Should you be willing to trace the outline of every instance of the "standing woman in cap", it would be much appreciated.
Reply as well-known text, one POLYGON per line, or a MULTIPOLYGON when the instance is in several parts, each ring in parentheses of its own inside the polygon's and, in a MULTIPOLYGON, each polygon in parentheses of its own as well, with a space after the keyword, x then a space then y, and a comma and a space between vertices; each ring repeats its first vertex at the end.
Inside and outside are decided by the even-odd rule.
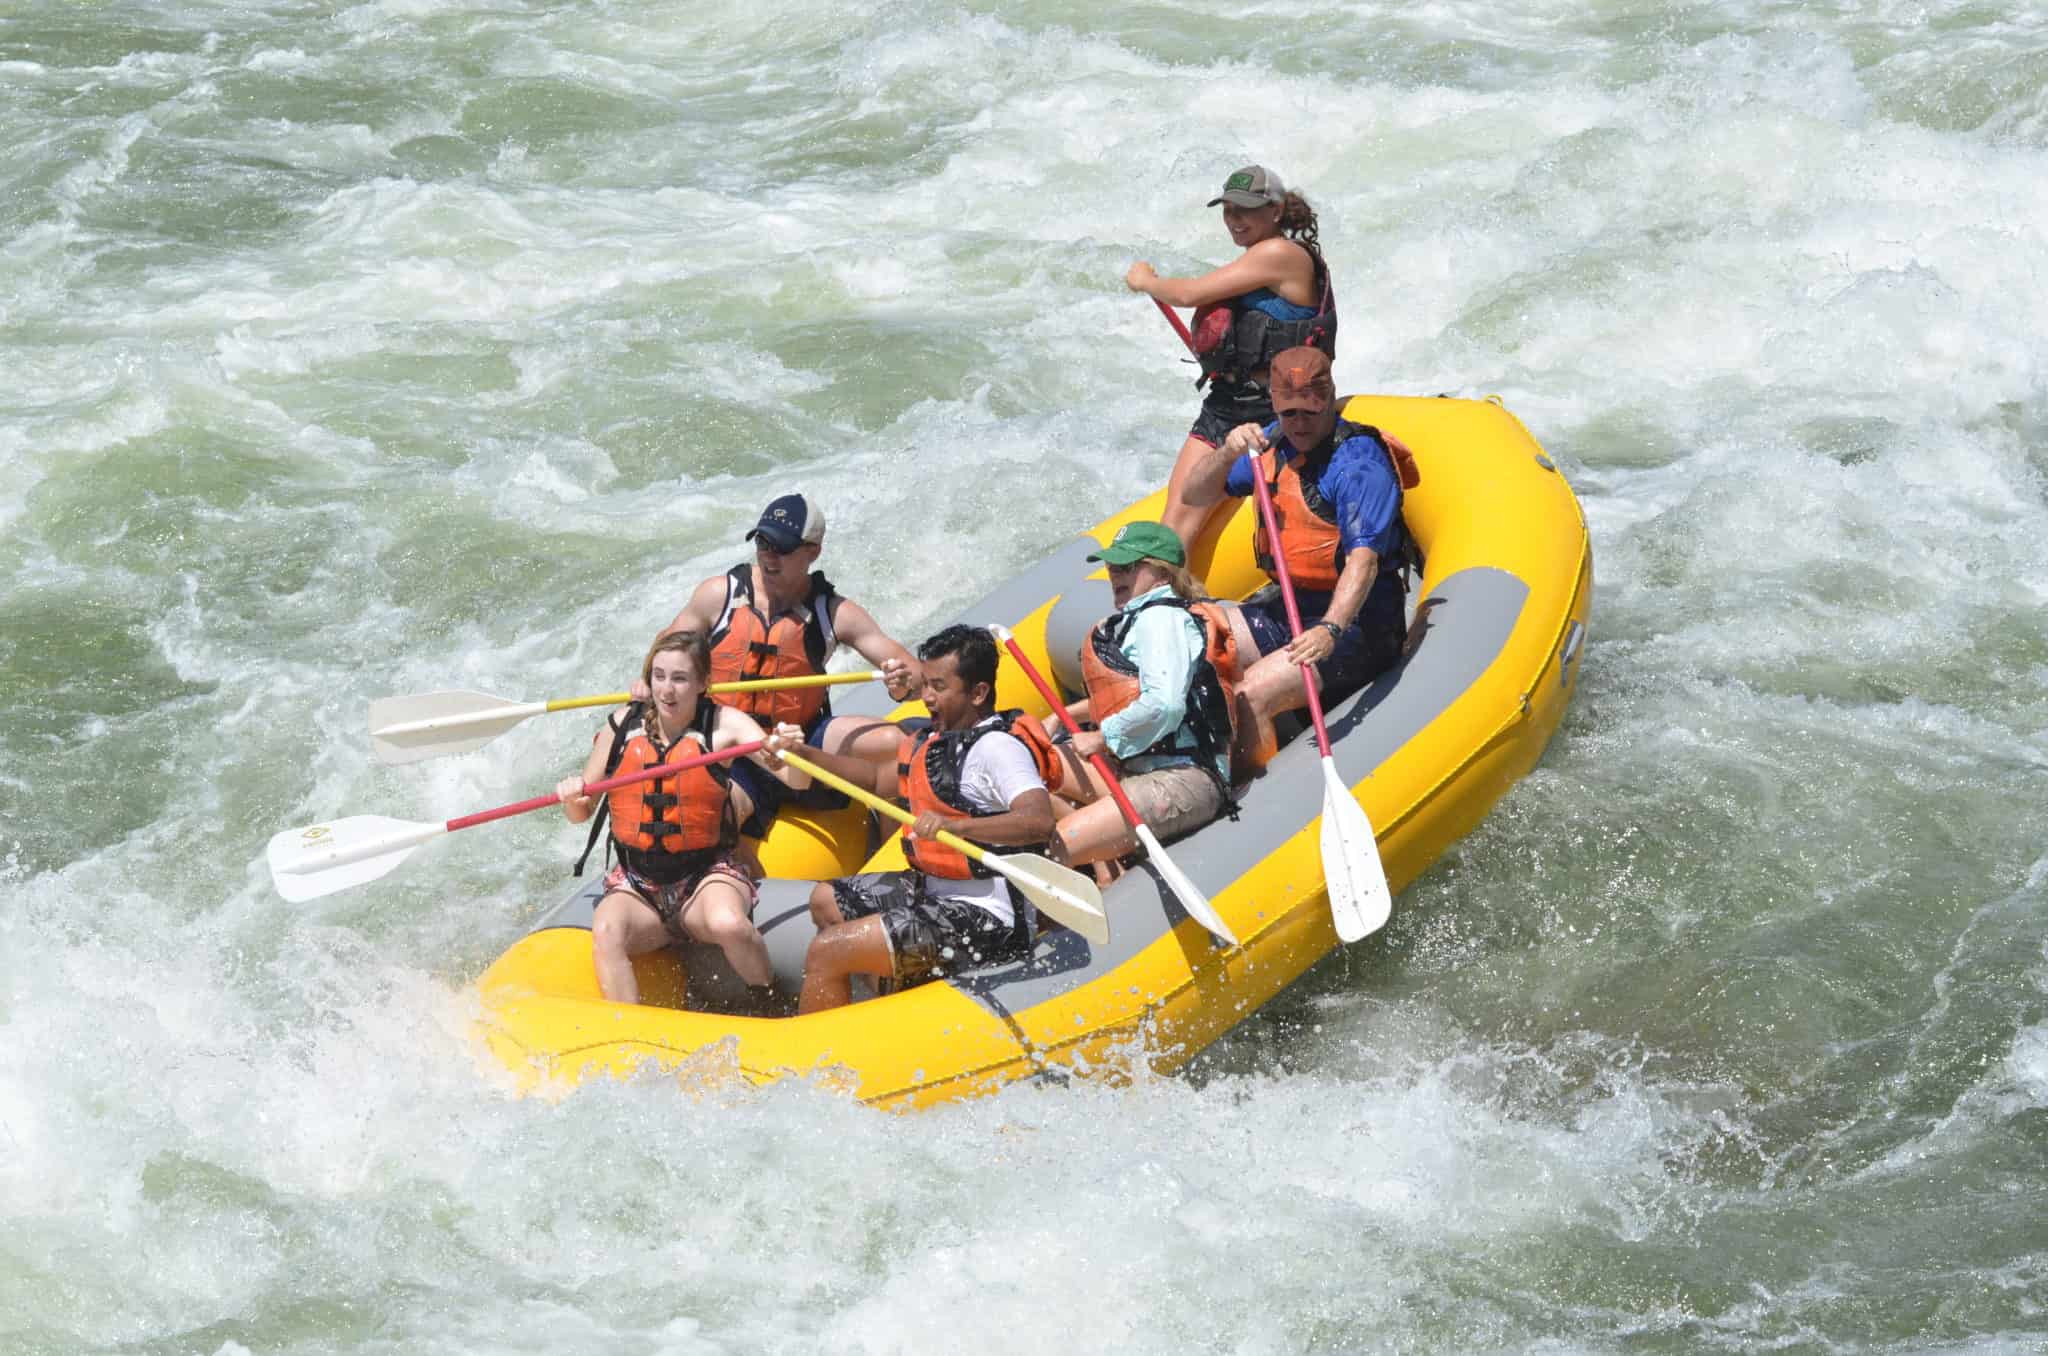
POLYGON ((1337 316, 1329 271, 1320 253, 1317 216, 1301 194, 1287 190, 1275 173, 1256 164, 1232 173, 1209 207, 1221 205, 1224 226, 1243 253, 1234 261, 1196 278, 1163 278, 1146 262, 1133 263, 1125 277, 1126 286, 1171 306, 1196 308, 1193 332, 1206 392, 1201 409, 1180 450, 1169 483, 1163 522, 1191 547, 1220 498, 1214 490, 1189 483, 1191 472, 1206 452, 1219 446, 1232 429, 1249 421, 1265 427, 1275 417, 1268 387, 1268 368, 1274 354, 1304 344, 1333 355, 1337 316))

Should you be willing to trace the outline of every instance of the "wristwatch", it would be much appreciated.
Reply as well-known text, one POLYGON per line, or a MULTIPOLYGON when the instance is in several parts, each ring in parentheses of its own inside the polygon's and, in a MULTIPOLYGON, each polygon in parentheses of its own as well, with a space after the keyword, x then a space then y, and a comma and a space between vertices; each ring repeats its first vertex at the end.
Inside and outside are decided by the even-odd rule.
POLYGON ((1336 623, 1327 619, 1316 622, 1317 626, 1328 631, 1333 641, 1340 640, 1343 628, 1336 623))

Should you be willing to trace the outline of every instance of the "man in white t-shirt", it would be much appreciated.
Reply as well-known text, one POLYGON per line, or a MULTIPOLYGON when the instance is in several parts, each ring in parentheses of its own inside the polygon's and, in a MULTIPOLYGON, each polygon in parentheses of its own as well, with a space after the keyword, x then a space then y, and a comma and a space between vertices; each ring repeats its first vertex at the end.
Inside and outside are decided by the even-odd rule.
POLYGON ((1039 722, 1018 712, 997 714, 993 706, 999 655, 992 637, 983 629, 954 625, 921 644, 922 696, 934 721, 930 729, 905 737, 896 764, 878 767, 862 760, 808 753, 819 765, 887 796, 902 796, 918 819, 905 831, 904 850, 913 870, 870 873, 819 883, 809 902, 819 931, 807 954, 799 1011, 805 1014, 847 1004, 852 973, 892 976, 906 987, 957 971, 1028 954, 1034 933, 1034 910, 1009 885, 934 838, 940 828, 986 846, 1044 846, 1054 825, 1054 805, 1047 786, 1058 787, 1063 771, 1039 722))

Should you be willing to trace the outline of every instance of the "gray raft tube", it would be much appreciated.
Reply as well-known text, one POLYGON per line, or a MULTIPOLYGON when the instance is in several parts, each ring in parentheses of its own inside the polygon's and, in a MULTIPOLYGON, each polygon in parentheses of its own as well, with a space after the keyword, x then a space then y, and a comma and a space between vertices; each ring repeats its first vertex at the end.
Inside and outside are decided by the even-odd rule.
MULTIPOLYGON (((1524 581, 1498 568, 1471 568, 1439 582, 1426 599, 1429 623, 1409 655, 1361 691, 1325 712, 1333 758, 1346 785, 1360 780, 1444 713, 1501 656, 1530 593, 1524 581)), ((1020 1011, 1112 972, 1186 917, 1156 871, 1141 863, 1103 890, 1113 940, 1099 947, 1062 928, 1040 936, 1030 957, 943 980, 995 1010, 1020 1011)), ((1263 860, 1270 845, 1286 841, 1319 816, 1324 785, 1314 739, 1299 737, 1281 751, 1242 796, 1238 819, 1220 818, 1172 844, 1173 858, 1204 894, 1213 897, 1263 860)), ((1056 678, 1068 692, 1079 692, 1077 653, 1090 627, 1114 608, 1110 587, 1086 558, 1100 546, 1092 537, 1080 537, 1004 584, 954 619, 971 625, 1012 624, 1058 594, 1045 630, 1056 678)), ((807 904, 814 882, 764 880, 755 916, 769 949, 781 1011, 790 1011, 815 929, 807 904)), ((753 1011, 745 988, 715 947, 685 947, 690 1007, 714 1011, 753 1011)), ((534 928, 589 928, 602 886, 593 876, 534 928)), ((839 713, 886 716, 894 707, 877 687, 869 686, 834 706, 839 713)))

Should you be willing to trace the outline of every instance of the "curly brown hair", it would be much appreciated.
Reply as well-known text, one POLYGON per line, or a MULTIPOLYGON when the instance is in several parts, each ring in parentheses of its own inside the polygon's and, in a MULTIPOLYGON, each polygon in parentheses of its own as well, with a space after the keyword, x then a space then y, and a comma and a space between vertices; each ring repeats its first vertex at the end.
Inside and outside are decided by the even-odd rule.
POLYGON ((1279 223, 1282 233, 1288 238, 1304 246, 1317 260, 1321 259, 1317 216, 1310 204, 1300 193, 1290 190, 1283 196, 1279 223))

